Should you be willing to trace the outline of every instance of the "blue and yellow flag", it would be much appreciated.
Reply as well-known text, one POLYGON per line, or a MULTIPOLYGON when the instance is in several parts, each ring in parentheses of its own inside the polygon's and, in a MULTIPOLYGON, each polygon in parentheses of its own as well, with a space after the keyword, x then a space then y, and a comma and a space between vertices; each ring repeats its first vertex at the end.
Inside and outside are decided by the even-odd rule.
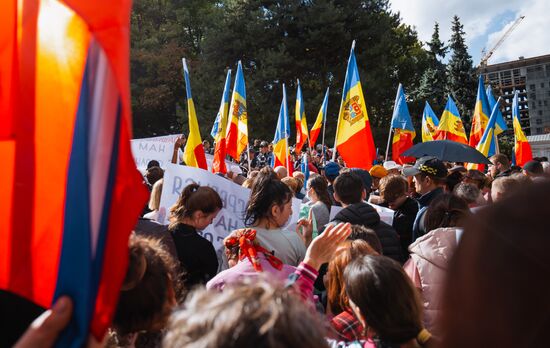
POLYGON ((274 158, 274 162, 273 167, 282 166, 286 167, 290 175, 291 167, 289 157, 288 143, 288 139, 290 135, 290 129, 288 115, 287 99, 286 94, 286 88, 284 83, 283 85, 283 98, 281 103, 277 126, 273 142, 274 146, 273 151, 274 158))
POLYGON ((359 76, 359 73, 354 52, 355 42, 354 40, 350 53, 343 90, 335 141, 336 149, 340 154, 346 163, 348 167, 362 168, 368 170, 372 167, 373 162, 376 157, 376 149, 373 138, 364 98, 359 76))
POLYGON ((459 142, 464 144, 468 144, 468 142, 463 124, 457 107, 454 101, 450 95, 448 95, 448 100, 437 130, 433 140, 445 140, 445 139, 454 141, 459 142))
MULTIPOLYGON (((495 132, 496 120, 498 116, 498 103, 496 103, 492 111, 484 132, 479 142, 476 147, 477 150, 487 157, 494 155, 496 151, 496 142, 497 140, 495 132)), ((467 165, 467 169, 472 169, 483 170, 483 165, 471 163, 467 165)))
POLYGON ((413 161, 414 163, 414 158, 410 157, 402 157, 401 154, 408 149, 413 146, 413 139, 415 138, 416 134, 411 118, 408 107, 406 102, 406 98, 403 86, 399 84, 391 122, 391 126, 394 130, 394 133, 392 141, 392 159, 398 163, 402 164, 413 161))
POLYGON ((321 129, 324 125, 326 120, 326 115, 328 103, 329 89, 328 87, 322 104, 322 105, 320 109, 316 120, 310 132, 310 145, 312 148, 315 144, 317 140, 320 133, 321 129))
MULTIPOLYGON (((497 113, 497 117, 495 125, 496 125, 495 130, 496 128, 495 134, 498 135, 508 129, 507 124, 502 114, 500 109, 498 109, 497 113)), ((489 105, 489 108, 491 111, 496 103, 496 100, 492 92, 492 90, 491 85, 488 85, 486 90, 486 94, 489 105)))
POLYGON ((215 142, 214 157, 212 164, 212 172, 227 174, 227 169, 225 164, 226 148, 226 142, 225 137, 228 119, 229 101, 231 70, 230 68, 227 73, 223 94, 218 113, 211 132, 211 136, 213 137, 215 142))
POLYGON ((207 170, 207 164, 202 142, 201 136, 192 96, 189 75, 189 71, 186 63, 186 59, 182 58, 184 73, 184 77, 186 88, 188 112, 189 133, 184 151, 183 158, 186 165, 201 168, 207 170))
POLYGON ((425 107, 423 111, 422 120, 422 141, 425 142, 434 140, 434 136, 437 129, 439 125, 439 120, 435 114, 433 110, 427 101, 425 103, 425 107))
POLYGON ((490 107, 485 90, 483 82, 483 75, 480 75, 478 81, 478 87, 476 103, 475 105, 470 134, 469 145, 472 147, 476 147, 484 133, 486 127, 489 120, 489 116, 491 111, 490 107))

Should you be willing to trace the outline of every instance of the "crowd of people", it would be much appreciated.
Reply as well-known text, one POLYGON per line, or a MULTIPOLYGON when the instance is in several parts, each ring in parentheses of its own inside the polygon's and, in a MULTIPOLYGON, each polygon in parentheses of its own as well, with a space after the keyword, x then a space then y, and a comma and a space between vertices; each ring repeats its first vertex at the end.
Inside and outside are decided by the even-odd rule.
MULTIPOLYGON (((187 185, 170 211, 170 225, 157 224, 163 172, 157 163, 150 163, 144 178, 151 191, 151 198, 129 242, 129 265, 112 326, 104 344, 115 347, 445 347, 540 347, 549 344, 543 330, 550 322, 550 301, 547 294, 550 289, 550 254, 546 253, 550 240, 546 219, 550 214, 550 166, 547 158, 537 158, 521 167, 514 167, 503 153, 492 156, 486 172, 466 168, 463 163, 449 163, 427 156, 405 166, 380 159, 370 170, 347 168, 343 160, 331 161, 332 155, 327 148, 307 149, 308 178, 300 166, 301 156, 293 155, 294 168, 291 177, 285 167, 271 168, 272 152, 269 143, 257 139, 242 156, 243 174, 224 175, 227 179, 250 189, 250 196, 243 219, 245 227, 232 231, 223 241, 224 255, 220 261, 212 244, 197 233, 212 223, 224 205, 215 189, 197 184, 187 185), (293 231, 287 227, 292 213, 292 198, 301 199, 306 213, 293 231), (392 224, 384 222, 376 210, 377 206, 393 209, 392 224), (339 209, 331 218, 331 209, 339 209)), ((32 326, 18 342, 17 347, 48 346, 67 322, 72 308, 70 299, 63 297, 32 326)))

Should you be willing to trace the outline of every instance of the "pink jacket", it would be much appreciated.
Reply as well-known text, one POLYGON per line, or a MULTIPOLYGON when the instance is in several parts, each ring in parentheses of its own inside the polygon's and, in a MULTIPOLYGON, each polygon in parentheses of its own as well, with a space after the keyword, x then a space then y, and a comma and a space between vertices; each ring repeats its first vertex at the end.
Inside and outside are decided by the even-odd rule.
POLYGON ((405 271, 409 276, 417 288, 421 290, 424 310, 424 323, 426 328, 433 334, 437 336, 441 333, 438 331, 437 318, 441 309, 441 296, 449 262, 457 245, 457 228, 440 228, 431 231, 418 239, 408 247, 412 257, 404 265, 405 271))

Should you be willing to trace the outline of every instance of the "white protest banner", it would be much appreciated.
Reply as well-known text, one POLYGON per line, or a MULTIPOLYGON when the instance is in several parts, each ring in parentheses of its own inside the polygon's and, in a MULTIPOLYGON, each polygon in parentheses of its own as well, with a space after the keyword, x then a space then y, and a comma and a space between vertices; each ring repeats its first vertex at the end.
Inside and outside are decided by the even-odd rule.
POLYGON ((152 160, 157 160, 162 168, 165 168, 167 164, 171 162, 174 144, 177 138, 181 134, 176 134, 172 135, 162 136, 149 138, 133 139, 131 141, 131 150, 136 163, 136 167, 143 172, 145 171, 148 163, 152 160))
MULTIPOLYGON (((211 224, 204 230, 199 232, 203 237, 212 242, 219 255, 222 250, 222 243, 224 238, 233 230, 244 227, 244 214, 249 200, 250 190, 238 185, 227 179, 204 170, 197 168, 172 164, 167 164, 164 176, 164 181, 160 204, 158 221, 163 224, 167 224, 168 222, 170 208, 175 204, 182 191, 185 187, 193 182, 205 186, 212 187, 221 197, 223 204, 223 208, 211 224)), ((293 214, 288 229, 294 230, 297 223, 300 200, 295 199, 293 202, 293 214)))
MULTIPOLYGON (((136 167, 142 172, 145 172, 147 165, 151 160, 155 160, 159 161, 160 167, 165 168, 168 163, 171 163, 173 152, 173 146, 176 140, 182 134, 173 134, 173 135, 136 139, 131 140, 131 145, 132 153, 136 163, 136 167)), ((228 171, 238 174, 242 174, 242 171, 238 164, 225 160, 228 171)), ((211 169, 214 156, 206 153, 206 159, 209 170, 211 169)), ((181 158, 181 149, 178 153, 178 158, 181 158)))
MULTIPOLYGON (((377 211, 380 216, 381 221, 385 222, 391 226, 393 223, 393 219, 394 211, 388 208, 383 207, 375 204, 367 203, 370 205, 377 211)), ((335 217, 343 208, 339 206, 332 206, 330 212, 330 220, 332 221, 335 217)))

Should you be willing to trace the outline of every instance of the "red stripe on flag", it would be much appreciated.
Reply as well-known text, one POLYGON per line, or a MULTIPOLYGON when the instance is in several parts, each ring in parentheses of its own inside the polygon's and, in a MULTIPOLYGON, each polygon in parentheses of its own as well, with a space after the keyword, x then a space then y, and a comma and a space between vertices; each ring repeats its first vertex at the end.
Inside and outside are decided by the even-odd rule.
POLYGON ((226 144, 225 139, 221 139, 220 141, 216 143, 215 147, 214 158, 212 164, 212 172, 215 173, 220 173, 225 174, 227 173, 227 169, 225 161, 226 149, 226 144))
POLYGON ((375 159, 375 150, 371 131, 370 124, 367 120, 364 130, 358 132, 352 136, 344 143, 337 144, 337 150, 343 158, 348 168, 361 168, 369 171, 375 159))
POLYGON ((227 155, 231 156, 237 163, 240 159, 237 154, 237 146, 238 128, 236 123, 231 122, 230 124, 229 122, 229 130, 227 136, 226 143, 226 147, 227 155))
POLYGON ((207 170, 208 170, 205 154, 204 149, 202 143, 198 143, 200 144, 193 149, 196 161, 197 161, 197 166, 202 169, 207 170))

